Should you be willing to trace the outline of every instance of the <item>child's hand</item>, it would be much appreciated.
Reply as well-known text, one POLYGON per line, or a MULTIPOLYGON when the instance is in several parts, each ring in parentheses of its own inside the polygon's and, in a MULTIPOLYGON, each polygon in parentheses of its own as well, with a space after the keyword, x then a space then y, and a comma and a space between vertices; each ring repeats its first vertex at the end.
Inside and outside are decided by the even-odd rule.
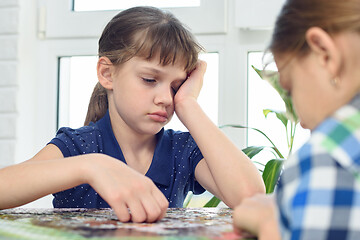
POLYGON ((234 209, 233 220, 234 230, 239 233, 243 232, 247 232, 255 235, 259 237, 259 240, 264 240, 268 239, 275 240, 280 239, 280 233, 279 233, 276 215, 276 208, 273 197, 272 195, 258 194, 252 197, 244 199, 239 206, 234 209))
POLYGON ((137 222, 154 222, 161 219, 165 216, 168 205, 168 202, 166 198, 162 193, 154 184, 151 179, 139 173, 120 161, 105 155, 99 154, 91 163, 88 173, 89 178, 87 181, 101 196, 113 209, 121 222, 126 222, 130 221, 137 222))
POLYGON ((174 99, 175 109, 178 104, 179 104, 187 100, 188 99, 192 99, 196 101, 199 95, 203 83, 203 79, 206 69, 207 65, 205 61, 203 61, 199 60, 197 64, 195 69, 191 72, 187 79, 180 87, 175 95, 174 99))

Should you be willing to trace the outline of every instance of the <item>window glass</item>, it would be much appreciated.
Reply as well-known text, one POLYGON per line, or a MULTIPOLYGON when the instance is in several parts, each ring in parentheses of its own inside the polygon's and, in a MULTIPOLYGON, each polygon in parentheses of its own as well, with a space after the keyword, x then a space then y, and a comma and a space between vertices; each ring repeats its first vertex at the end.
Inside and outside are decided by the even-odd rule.
MULTIPOLYGON (((264 132, 276 145, 284 156, 286 159, 288 153, 287 148, 286 131, 284 126, 280 120, 273 114, 269 114, 266 119, 263 113, 263 109, 269 109, 279 111, 285 111, 285 106, 283 101, 274 88, 266 81, 261 79, 251 66, 253 65, 259 69, 263 69, 263 52, 250 52, 248 55, 248 126, 256 128, 264 132)), ((250 129, 248 131, 248 146, 271 146, 268 140, 262 134, 250 129)), ((297 150, 302 145, 307 141, 310 135, 310 131, 302 128, 298 123, 296 130, 293 148, 293 152, 297 150)), ((253 159, 255 160, 264 163, 264 161, 275 158, 273 154, 267 151, 264 151, 253 159)), ((269 70, 277 70, 275 64, 272 64, 269 70)))
POLYGON ((202 1, 198 0, 131 0, 115 0, 76 0, 75 2, 63 0, 55 0, 47 1, 41 0, 43 6, 39 10, 39 16, 38 31, 39 35, 42 39, 67 38, 75 39, 76 38, 98 38, 107 22, 122 10, 135 6, 151 5, 160 8, 164 8, 171 13, 190 29, 193 34, 227 34, 227 1, 211 0, 202 1))
MULTIPOLYGON (((94 87, 97 82, 96 65, 98 57, 94 56, 74 56, 70 57, 60 57, 60 63, 58 112, 58 127, 67 126, 74 128, 78 128, 83 126, 87 111, 89 100, 94 87)), ((198 99, 199 103, 210 118, 215 124, 218 124, 218 80, 219 58, 218 53, 207 53, 199 55, 201 56, 199 57, 207 62, 207 70, 204 79, 204 84, 198 99)), ((174 117, 166 127, 171 129, 187 131, 178 118, 174 114, 174 117)))
POLYGON ((161 0, 130 0, 132 1, 124 0, 104 0, 100 1, 96 0, 73 0, 73 5, 74 11, 89 11, 110 10, 125 9, 130 8, 136 6, 152 6, 162 8, 188 7, 196 7, 200 6, 200 0, 165 0, 167 1, 161 0))
POLYGON ((67 127, 78 128, 83 126, 87 111, 88 104, 94 87, 98 81, 96 72, 97 56, 74 56, 70 57, 60 57, 59 89, 58 98, 58 127, 66 126, 67 127))

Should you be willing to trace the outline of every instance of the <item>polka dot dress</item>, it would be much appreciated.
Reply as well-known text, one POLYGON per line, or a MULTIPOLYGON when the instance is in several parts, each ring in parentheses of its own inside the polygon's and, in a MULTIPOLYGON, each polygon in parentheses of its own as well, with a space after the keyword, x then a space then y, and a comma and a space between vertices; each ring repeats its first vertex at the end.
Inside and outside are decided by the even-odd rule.
MULTIPOLYGON (((183 202, 189 190, 196 194, 200 194, 205 191, 200 184, 195 181, 194 171, 198 163, 203 157, 197 145, 191 135, 187 132, 181 132, 162 129, 157 135, 158 140, 151 165, 146 174, 164 194, 167 198, 169 202, 169 207, 182 207, 183 202)), ((62 152, 65 158, 66 157, 92 153, 103 153, 118 159, 126 164, 125 159, 113 133, 110 122, 109 113, 97 122, 77 129, 65 128, 61 128, 58 132, 55 138, 51 140, 50 144, 56 145, 62 152)), ((60 192, 54 194, 53 206, 59 208, 104 208, 109 206, 93 188, 87 184, 84 184, 79 186, 60 192)))

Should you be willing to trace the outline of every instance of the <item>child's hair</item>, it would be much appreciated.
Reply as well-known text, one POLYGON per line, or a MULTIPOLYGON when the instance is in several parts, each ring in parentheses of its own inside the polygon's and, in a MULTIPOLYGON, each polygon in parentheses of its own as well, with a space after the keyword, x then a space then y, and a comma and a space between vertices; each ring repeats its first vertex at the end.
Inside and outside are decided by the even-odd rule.
MULTIPOLYGON (((179 63, 184 65, 184 70, 188 73, 194 69, 198 60, 198 55, 203 49, 197 42, 189 30, 172 14, 153 7, 135 7, 123 11, 116 15, 106 26, 99 40, 99 49, 98 51, 99 57, 107 57, 116 66, 121 65, 135 56, 144 58, 148 60, 158 56, 160 57, 160 64, 165 65, 179 63)), ((88 125, 91 122, 95 122, 104 116, 108 108, 107 94, 106 89, 102 87, 100 83, 97 83, 92 94, 90 101, 86 118, 84 125, 88 125)))
POLYGON ((290 53, 291 55, 304 56, 308 53, 309 47, 305 39, 306 31, 312 27, 318 27, 332 35, 345 31, 360 32, 360 0, 287 0, 280 13, 277 19, 270 44, 269 49, 274 55, 290 53))

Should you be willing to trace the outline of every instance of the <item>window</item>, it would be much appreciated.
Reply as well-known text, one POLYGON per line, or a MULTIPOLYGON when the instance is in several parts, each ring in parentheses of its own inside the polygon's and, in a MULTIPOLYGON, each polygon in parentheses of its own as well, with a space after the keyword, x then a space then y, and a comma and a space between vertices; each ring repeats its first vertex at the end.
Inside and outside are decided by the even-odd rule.
POLYGON ((60 58, 60 66, 58 98, 58 121, 57 128, 67 126, 67 127, 78 128, 84 125, 84 123, 90 98, 94 87, 97 82, 97 74, 96 72, 97 56, 74 56, 72 57, 64 57, 60 58))
MULTIPOLYGON (((64 57, 60 58, 60 63, 58 107, 58 127, 67 126, 74 128, 82 127, 85 119, 89 101, 93 88, 97 82, 96 65, 98 57, 94 56, 74 56, 72 57, 64 57)), ((218 84, 219 58, 218 53, 207 53, 201 55, 200 58, 206 61, 208 65, 208 69, 206 73, 203 87, 198 99, 199 103, 210 118, 215 124, 218 124, 218 84)), ((174 114, 174 117, 166 127, 177 130, 188 131, 174 114)))
POLYGON ((165 0, 167 1, 161 0, 138 0, 124 1, 104 0, 100 1, 96 0, 73 0, 73 7, 74 11, 91 11, 108 10, 121 9, 125 9, 136 6, 152 6, 162 8, 167 8, 188 7, 200 7, 200 0, 165 0))
MULTIPOLYGON (((111 10, 103 11, 85 11, 87 6, 93 9, 98 7, 88 2, 91 0, 81 0, 73 6, 72 1, 56 0, 46 1, 42 0, 44 5, 39 7, 39 35, 46 39, 61 38, 98 38, 105 24, 120 11, 115 9, 120 7, 119 1, 92 1, 103 7, 111 8, 111 10), (113 8, 104 4, 110 2, 116 3, 117 7, 113 8), (83 9, 83 11, 73 11, 73 7, 83 9)), ((200 5, 195 7, 188 7, 166 8, 166 10, 171 11, 177 18, 191 29, 194 34, 222 34, 226 32, 226 18, 227 16, 226 1, 212 0, 200 1, 200 5)), ((181 3, 184 1, 163 1, 158 0, 155 2, 163 2, 181 3)), ((186 0, 185 3, 194 2, 199 2, 194 0, 186 0)), ((132 1, 120 1, 136 5, 132 1)), ((142 0, 141 2, 150 2, 142 0)))

